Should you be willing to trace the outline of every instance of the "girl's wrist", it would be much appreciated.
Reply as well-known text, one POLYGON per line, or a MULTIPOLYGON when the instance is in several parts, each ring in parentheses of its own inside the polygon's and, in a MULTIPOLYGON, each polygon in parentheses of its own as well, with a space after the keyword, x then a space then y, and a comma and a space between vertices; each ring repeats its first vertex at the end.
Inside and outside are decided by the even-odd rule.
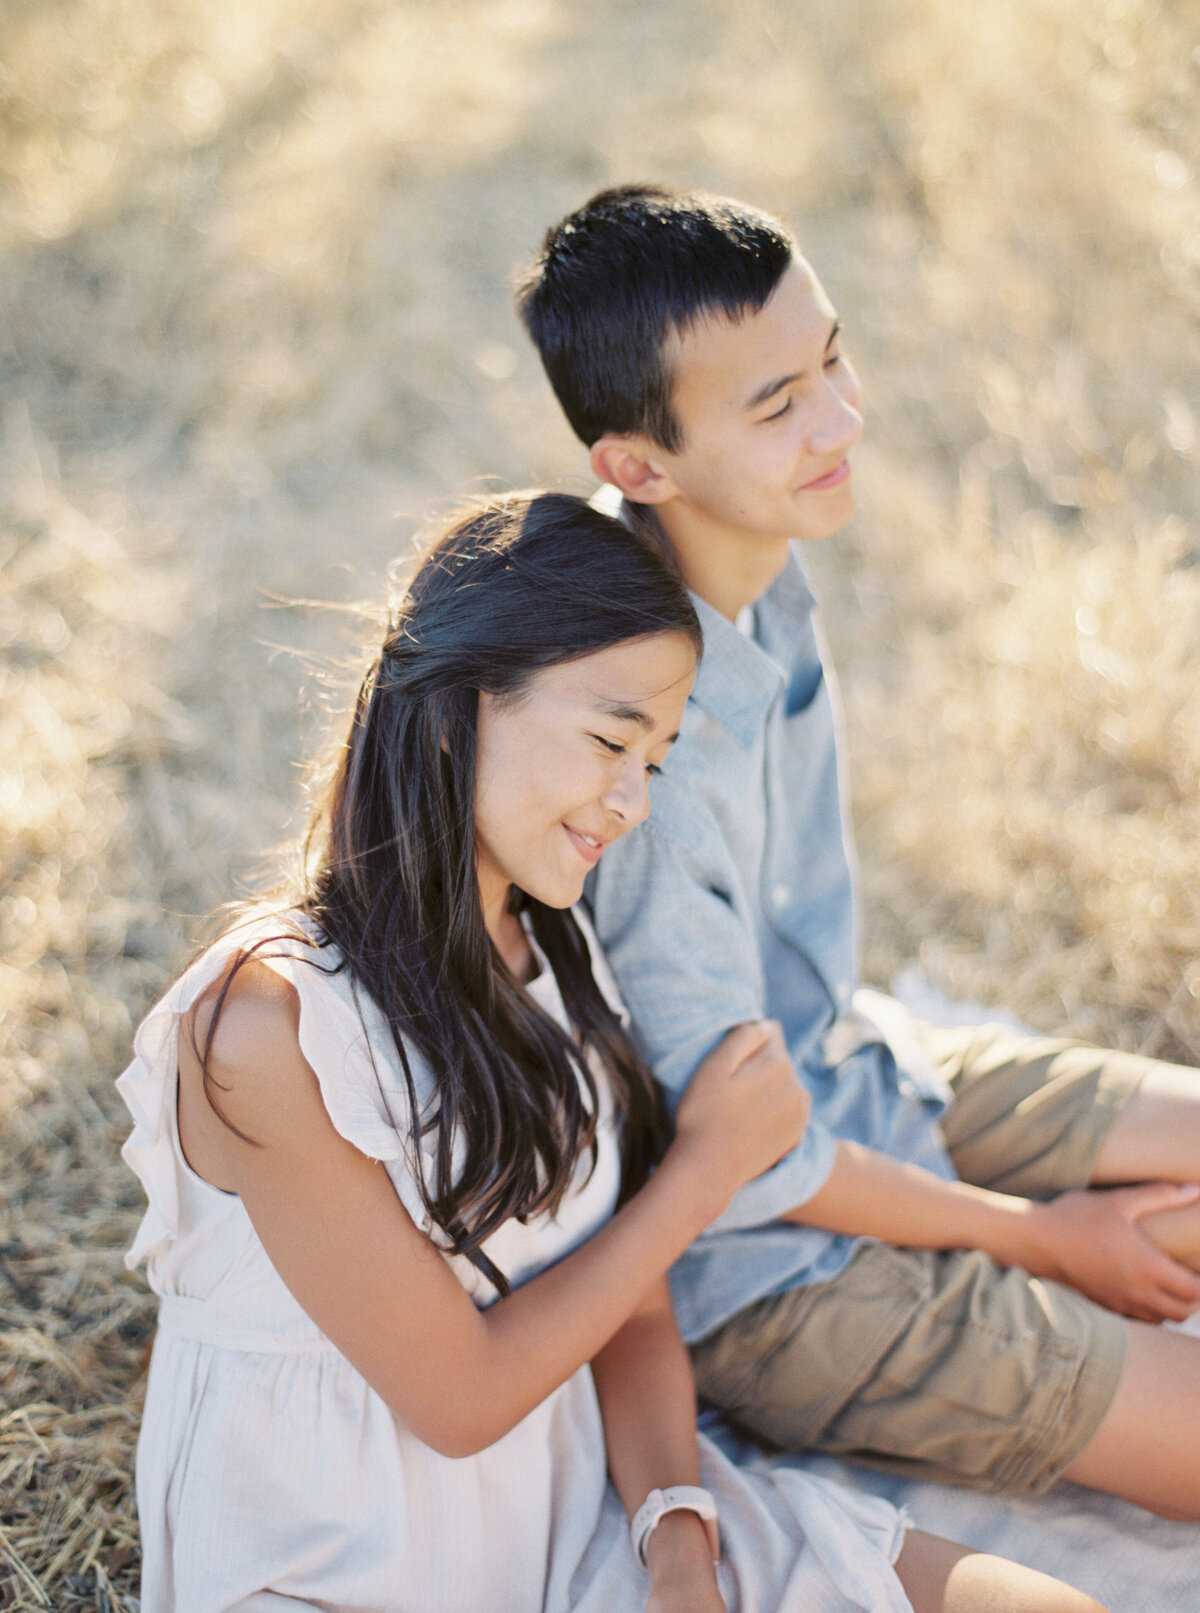
POLYGON ((692 1148, 677 1139, 667 1150, 655 1174, 670 1182, 681 1197, 685 1213, 695 1228, 694 1237, 703 1231, 725 1211, 733 1192, 726 1192, 717 1174, 711 1170, 692 1148))
POLYGON ((702 1570, 709 1579, 714 1573, 712 1553, 703 1523, 695 1512, 682 1510, 667 1514, 660 1521, 647 1541, 645 1550, 646 1568, 652 1582, 672 1581, 685 1574, 690 1575, 702 1570))

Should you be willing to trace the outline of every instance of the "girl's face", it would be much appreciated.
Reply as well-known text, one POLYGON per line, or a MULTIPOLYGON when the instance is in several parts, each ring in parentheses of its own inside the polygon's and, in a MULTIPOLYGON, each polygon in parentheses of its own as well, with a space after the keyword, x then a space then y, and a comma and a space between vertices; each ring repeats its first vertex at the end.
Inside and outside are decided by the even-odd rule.
POLYGON ((478 872, 485 922, 494 935, 513 884, 552 908, 566 908, 580 899, 586 874, 599 860, 605 847, 644 819, 649 811, 648 785, 676 737, 696 668, 694 648, 682 634, 663 632, 621 643, 539 671, 515 700, 480 694, 475 815, 478 872))

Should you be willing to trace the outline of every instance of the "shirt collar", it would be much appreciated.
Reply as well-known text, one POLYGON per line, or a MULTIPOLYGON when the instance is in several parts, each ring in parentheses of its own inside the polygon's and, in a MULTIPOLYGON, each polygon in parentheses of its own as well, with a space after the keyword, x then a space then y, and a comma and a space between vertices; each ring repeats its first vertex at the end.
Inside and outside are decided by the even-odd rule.
POLYGON ((709 716, 722 725, 744 748, 752 743, 787 674, 768 649, 794 642, 796 623, 810 615, 815 602, 791 550, 784 569, 757 603, 757 632, 767 649, 741 633, 737 627, 695 594, 691 595, 704 634, 704 651, 691 698, 709 716))
MULTIPOLYGON (((751 745, 789 669, 784 668, 789 646, 795 643, 796 624, 809 616, 816 604, 791 545, 784 569, 755 604, 757 637, 766 648, 750 638, 697 595, 690 595, 703 630, 704 652, 690 699, 723 727, 746 749, 751 745), (770 652, 778 648, 782 659, 776 660, 770 652)), ((638 531, 635 513, 616 487, 603 483, 592 496, 591 505, 638 531)))

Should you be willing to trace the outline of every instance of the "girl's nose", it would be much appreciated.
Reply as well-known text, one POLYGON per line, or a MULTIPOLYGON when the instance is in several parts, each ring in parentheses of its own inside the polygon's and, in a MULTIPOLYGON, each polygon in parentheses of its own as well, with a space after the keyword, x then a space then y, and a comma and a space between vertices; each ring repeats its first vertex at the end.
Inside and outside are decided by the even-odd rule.
POLYGON ((629 764, 622 769, 619 777, 605 795, 604 802, 607 808, 617 814, 627 828, 631 828, 645 819, 650 809, 647 774, 644 765, 631 758, 629 764))

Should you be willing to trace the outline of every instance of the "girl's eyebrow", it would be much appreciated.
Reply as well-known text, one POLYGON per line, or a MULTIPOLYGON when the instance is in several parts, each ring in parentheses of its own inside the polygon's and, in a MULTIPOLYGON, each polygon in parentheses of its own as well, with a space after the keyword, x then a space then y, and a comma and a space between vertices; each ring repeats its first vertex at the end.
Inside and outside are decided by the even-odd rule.
MULTIPOLYGON (((761 387, 746 401, 745 408, 750 411, 759 406, 784 388, 803 378, 807 372, 802 370, 772 379, 761 387)), ((835 319, 833 323, 823 351, 827 354, 840 332, 840 322, 835 319)))
POLYGON ((596 703, 597 709, 618 720, 631 721, 648 731, 654 727, 653 719, 641 709, 629 704, 600 697, 596 703))
MULTIPOLYGON (((633 722, 647 731, 653 730, 654 720, 641 709, 626 703, 610 701, 601 697, 597 702, 597 709, 614 719, 633 722)), ((673 744, 679 737, 678 729, 664 740, 668 744, 673 744)))

